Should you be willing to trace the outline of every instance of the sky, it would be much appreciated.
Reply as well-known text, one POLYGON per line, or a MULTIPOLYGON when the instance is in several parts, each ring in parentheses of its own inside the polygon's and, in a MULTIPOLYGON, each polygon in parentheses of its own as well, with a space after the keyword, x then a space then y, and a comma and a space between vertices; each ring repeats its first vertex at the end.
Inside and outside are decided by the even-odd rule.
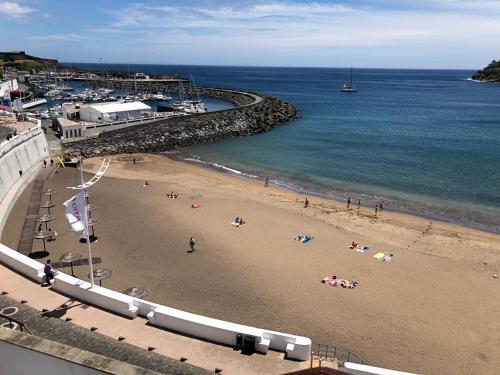
POLYGON ((354 67, 393 68, 448 68, 479 69, 500 56, 500 0, 377 0, 313 1, 269 0, 265 1, 187 0, 166 1, 154 0, 0 0, 0 50, 23 50, 32 55, 49 58, 57 58, 63 62, 86 62, 121 63, 258 66, 354 67))

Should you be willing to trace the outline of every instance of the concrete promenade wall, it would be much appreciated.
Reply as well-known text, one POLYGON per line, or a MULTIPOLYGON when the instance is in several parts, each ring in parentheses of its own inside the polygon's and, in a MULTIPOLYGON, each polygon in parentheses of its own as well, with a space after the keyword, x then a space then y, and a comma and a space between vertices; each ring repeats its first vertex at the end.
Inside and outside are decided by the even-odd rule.
POLYGON ((42 160, 49 156, 49 148, 39 120, 34 119, 29 121, 36 123, 33 128, 22 133, 0 144, 0 237, 6 220, 15 202, 24 189, 36 176, 38 171, 42 166, 42 160), (22 175, 18 172, 22 171, 22 175))
MULTIPOLYGON (((91 289, 90 283, 76 278, 59 271, 55 276, 53 288, 63 294, 76 299, 119 314, 133 318, 139 315, 147 317, 151 324, 212 342, 235 347, 237 346, 237 335, 250 336, 255 339, 254 350, 266 354, 268 349, 272 349, 285 352, 288 358, 298 360, 309 360, 312 342, 309 338, 237 324, 186 312, 136 298, 99 286, 95 286, 91 289)), ((43 264, 1 244, 0 245, 0 263, 6 265, 27 277, 40 283, 43 277, 43 264)))

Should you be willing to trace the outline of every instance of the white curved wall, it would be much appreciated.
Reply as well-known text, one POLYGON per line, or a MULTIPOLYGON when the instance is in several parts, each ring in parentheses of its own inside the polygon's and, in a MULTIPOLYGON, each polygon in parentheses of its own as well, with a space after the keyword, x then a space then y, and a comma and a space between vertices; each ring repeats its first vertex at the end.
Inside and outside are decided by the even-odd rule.
POLYGON ((11 139, 0 144, 0 237, 7 217, 14 204, 18 197, 27 185, 35 178, 38 171, 42 164, 42 160, 49 156, 49 148, 39 120, 33 120, 37 126, 16 136, 11 139), (22 176, 18 173, 22 170, 22 176))

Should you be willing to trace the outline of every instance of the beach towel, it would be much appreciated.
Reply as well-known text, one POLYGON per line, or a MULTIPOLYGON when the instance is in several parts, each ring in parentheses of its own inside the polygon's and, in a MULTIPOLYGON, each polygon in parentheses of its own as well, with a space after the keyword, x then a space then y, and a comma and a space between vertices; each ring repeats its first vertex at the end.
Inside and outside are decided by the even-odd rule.
POLYGON ((303 235, 299 235, 293 238, 296 239, 294 240, 304 243, 310 243, 314 238, 315 237, 303 235))
POLYGON ((377 252, 379 253, 376 253, 373 257, 380 260, 381 259, 385 257, 386 255, 386 254, 382 252, 377 252))
POLYGON ((199 208, 202 206, 199 204, 192 204, 192 206, 190 207, 195 208, 199 208))
POLYGON ((365 246, 361 247, 355 250, 358 252, 363 253, 369 250, 369 248, 365 246))

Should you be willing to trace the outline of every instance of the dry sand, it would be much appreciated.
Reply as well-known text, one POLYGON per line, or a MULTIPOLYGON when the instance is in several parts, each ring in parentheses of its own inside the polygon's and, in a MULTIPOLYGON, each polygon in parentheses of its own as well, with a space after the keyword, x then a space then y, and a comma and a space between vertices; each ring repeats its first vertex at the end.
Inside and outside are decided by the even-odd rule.
MULTIPOLYGON (((311 207, 303 208, 304 197, 289 191, 272 187, 264 188, 261 183, 212 171, 157 155, 135 155, 137 163, 132 165, 132 156, 115 156, 105 178, 91 189, 91 202, 99 207, 93 214, 102 224, 96 228, 99 239, 94 245, 94 256, 102 257, 102 266, 111 268, 114 274, 102 285, 121 291, 131 286, 147 287, 150 292, 148 299, 173 307, 222 319, 311 337, 314 343, 326 343, 347 348, 372 365, 430 374, 498 374, 500 366, 500 288, 500 280, 492 279, 492 272, 500 270, 500 236, 488 233, 385 211, 376 217, 372 210, 349 208, 337 202, 309 197, 311 207), (321 278, 332 275, 359 281, 359 286, 352 290, 332 287, 319 283, 321 278), (378 251, 396 254, 392 262, 385 264, 372 257, 378 251), (370 247, 370 251, 362 254, 349 249, 351 241, 370 247), (315 239, 308 245, 292 240, 297 234, 313 235, 315 239), (229 222, 242 215, 247 224, 235 229, 229 222), (197 252, 188 253, 190 236, 197 239, 197 252), (172 190, 180 194, 179 199, 170 199, 165 196, 172 190), (141 187, 145 180, 149 180, 151 188, 141 187), (195 202, 202 205, 197 209, 190 208, 195 202)), ((58 241, 49 244, 52 259, 56 259, 67 250, 75 250, 85 254, 86 248, 69 232, 62 206, 57 205, 53 227, 60 233, 58 241)), ((63 187, 78 184, 77 170, 66 168, 53 176, 44 186, 59 190, 56 200, 60 203, 72 194, 63 187)), ((13 220, 9 220, 2 242, 16 246, 18 237, 13 220)), ((94 172, 101 164, 100 158, 86 161, 87 170, 94 172)), ((87 267, 77 267, 77 276, 86 278, 87 267)), ((15 210, 22 210, 22 198, 15 210)))

